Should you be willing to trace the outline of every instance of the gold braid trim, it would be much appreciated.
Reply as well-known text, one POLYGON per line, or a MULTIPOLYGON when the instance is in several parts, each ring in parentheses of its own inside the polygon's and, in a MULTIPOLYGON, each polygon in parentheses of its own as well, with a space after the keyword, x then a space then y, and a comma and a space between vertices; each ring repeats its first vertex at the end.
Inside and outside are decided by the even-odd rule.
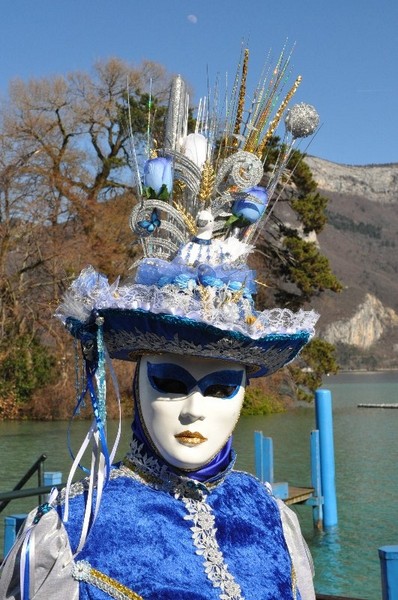
MULTIPOLYGON (((240 88, 239 93, 239 97, 236 116, 234 128, 234 134, 239 136, 242 121, 242 117, 244 108, 246 92, 246 85, 248 68, 249 50, 245 49, 243 62, 242 69, 242 75, 240 88)), ((236 136, 232 141, 232 146, 236 148, 239 144, 239 140, 236 136)))
POLYGON ((245 280, 242 282, 241 287, 237 292, 233 292, 232 295, 232 302, 237 303, 240 301, 244 294, 245 290, 246 282, 246 277, 245 280))
POLYGON ((297 600, 297 592, 298 588, 297 581, 297 575, 294 567, 292 563, 291 572, 292 590, 293 596, 293 600, 297 600))
POLYGON ((249 136, 243 149, 248 152, 254 152, 256 144, 263 128, 270 114, 272 107, 272 97, 267 102, 265 107, 262 112, 259 116, 252 131, 251 131, 249 136))
POLYGON ((84 581, 94 586, 108 594, 109 596, 118 600, 144 600, 142 596, 134 592, 116 580, 101 572, 93 568, 88 561, 81 560, 75 563, 73 568, 72 575, 77 581, 84 581))
POLYGON ((295 82, 283 101, 280 106, 269 126, 268 130, 261 143, 258 147, 256 152, 257 156, 261 158, 263 152, 269 140, 273 134, 276 128, 279 123, 285 109, 290 100, 297 90, 301 82, 302 78, 301 76, 298 76, 295 82))

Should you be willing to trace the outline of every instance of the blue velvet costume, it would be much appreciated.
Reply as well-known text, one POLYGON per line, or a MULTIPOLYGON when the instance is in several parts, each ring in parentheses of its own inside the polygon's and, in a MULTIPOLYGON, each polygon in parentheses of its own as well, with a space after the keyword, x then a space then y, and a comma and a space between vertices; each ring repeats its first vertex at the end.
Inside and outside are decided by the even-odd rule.
MULTIPOLYGON (((221 588, 216 586, 220 563, 227 564, 226 570, 232 577, 232 593, 224 598, 267 599, 285 599, 302 598, 295 588, 294 571, 283 533, 280 512, 275 500, 264 485, 247 473, 232 471, 232 465, 222 474, 206 485, 172 473, 159 463, 156 477, 156 464, 154 458, 148 458, 152 467, 147 470, 144 466, 145 462, 137 458, 116 468, 102 498, 101 510, 81 553, 76 557, 76 561, 86 561, 95 569, 117 581, 146 600, 198 600, 223 598, 221 588), (207 539, 203 545, 194 542, 195 526, 199 540, 207 539), (212 581, 206 574, 206 566, 216 574, 212 581), (214 548, 214 527, 218 548, 214 548), (240 595, 233 595, 237 583, 240 595), (207 546, 210 550, 208 554, 202 549, 207 546)), ((69 522, 66 526, 73 551, 77 545, 84 505, 84 493, 80 493, 72 499, 69 522)), ((80 581, 80 600, 105 600, 110 596, 90 583, 80 581)))

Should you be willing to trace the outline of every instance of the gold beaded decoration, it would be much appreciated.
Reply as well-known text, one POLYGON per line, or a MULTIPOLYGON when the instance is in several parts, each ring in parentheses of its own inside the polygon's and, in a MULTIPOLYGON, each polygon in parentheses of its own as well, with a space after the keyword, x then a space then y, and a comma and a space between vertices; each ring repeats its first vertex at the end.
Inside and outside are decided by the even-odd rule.
POLYGON ((205 202, 211 199, 211 195, 213 191, 215 179, 215 174, 214 169, 212 165, 209 161, 206 161, 203 166, 202 175, 198 197, 200 201, 205 202))
POLYGON ((179 200, 174 200, 173 203, 174 208, 176 208, 179 212, 184 221, 187 228, 191 235, 196 235, 197 231, 197 227, 194 219, 191 214, 189 214, 183 205, 179 200))
POLYGON ((298 76, 295 82, 283 101, 280 106, 274 118, 270 124, 267 132, 257 150, 257 156, 261 157, 266 145, 273 134, 275 130, 278 125, 287 105, 297 90, 302 80, 302 76, 298 76))
POLYGON ((81 581, 85 581, 103 591, 116 600, 144 600, 143 597, 128 588, 116 580, 92 567, 87 561, 79 561, 74 565, 73 574, 74 578, 81 581))
POLYGON ((241 126, 243 113, 246 97, 246 85, 248 68, 249 50, 245 48, 242 70, 242 76, 240 88, 239 93, 239 97, 236 117, 234 129, 234 134, 235 136, 232 142, 233 147, 238 147, 239 143, 237 136, 240 134, 240 130, 241 126))
POLYGON ((291 573, 292 587, 293 600, 297 600, 297 575, 294 566, 292 565, 291 573))

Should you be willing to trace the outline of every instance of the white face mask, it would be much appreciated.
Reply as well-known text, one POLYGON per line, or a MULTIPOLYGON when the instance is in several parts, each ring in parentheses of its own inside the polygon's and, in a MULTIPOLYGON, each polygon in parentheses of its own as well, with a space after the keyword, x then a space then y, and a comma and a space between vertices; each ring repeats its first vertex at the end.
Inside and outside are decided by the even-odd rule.
POLYGON ((228 361, 183 357, 170 354, 142 357, 139 369, 139 406, 142 420, 150 439, 158 454, 174 467, 189 470, 195 470, 209 463, 225 444, 230 436, 238 419, 243 402, 246 379, 245 367, 228 361))

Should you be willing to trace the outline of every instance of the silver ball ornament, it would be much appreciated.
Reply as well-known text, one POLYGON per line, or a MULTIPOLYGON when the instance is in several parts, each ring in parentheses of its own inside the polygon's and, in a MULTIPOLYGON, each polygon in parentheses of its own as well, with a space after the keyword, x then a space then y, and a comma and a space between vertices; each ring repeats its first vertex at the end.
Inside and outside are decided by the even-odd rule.
POLYGON ((300 103, 295 105, 287 111, 285 118, 285 124, 287 131, 291 133, 294 138, 304 138, 312 134, 318 126, 319 122, 319 116, 316 110, 312 105, 304 103, 300 103))

